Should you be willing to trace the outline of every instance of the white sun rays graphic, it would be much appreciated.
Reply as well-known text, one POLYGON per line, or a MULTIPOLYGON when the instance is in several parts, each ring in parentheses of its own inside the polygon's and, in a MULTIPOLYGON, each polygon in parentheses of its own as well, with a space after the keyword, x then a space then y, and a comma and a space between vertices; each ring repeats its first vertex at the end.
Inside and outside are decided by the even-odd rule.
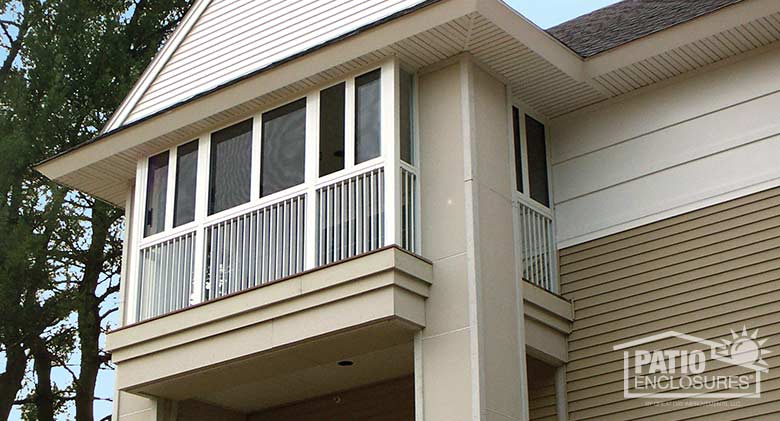
POLYGON ((750 334, 745 326, 743 326, 742 333, 737 333, 731 330, 732 337, 731 340, 727 339, 720 339, 726 347, 718 351, 719 355, 729 358, 733 363, 741 365, 756 365, 762 367, 768 368, 768 363, 762 358, 772 352, 761 347, 768 341, 768 338, 758 339, 758 328, 750 334))

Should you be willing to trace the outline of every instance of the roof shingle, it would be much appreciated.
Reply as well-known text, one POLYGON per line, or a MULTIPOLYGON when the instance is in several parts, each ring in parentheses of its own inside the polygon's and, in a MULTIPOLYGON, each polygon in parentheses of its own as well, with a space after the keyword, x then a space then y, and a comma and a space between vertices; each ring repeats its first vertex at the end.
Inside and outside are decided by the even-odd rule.
POLYGON ((547 29, 547 32, 584 58, 590 57, 640 38, 710 13, 744 0, 625 0, 547 29))

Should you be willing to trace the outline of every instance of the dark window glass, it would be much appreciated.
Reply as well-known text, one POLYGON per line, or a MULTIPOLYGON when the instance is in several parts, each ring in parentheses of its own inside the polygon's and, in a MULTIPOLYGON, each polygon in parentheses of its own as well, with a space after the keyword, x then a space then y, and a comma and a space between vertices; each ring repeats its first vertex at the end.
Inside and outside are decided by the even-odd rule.
POLYGON ((360 163, 380 156, 381 150, 381 125, 380 120, 381 102, 380 69, 356 78, 356 100, 355 143, 355 162, 360 163))
POLYGON ((213 214, 239 205, 248 202, 250 198, 252 139, 252 121, 251 119, 212 134, 211 141, 210 175, 209 194, 209 214, 213 214))
POLYGON ((198 156, 198 141, 196 140, 181 146, 177 149, 176 184, 174 210, 174 227, 179 226, 194 221, 195 217, 195 202, 198 156))
POLYGON ((164 231, 168 176, 169 156, 168 151, 149 158, 146 193, 145 220, 144 237, 164 231))
POLYGON ((305 174, 305 137, 306 115, 306 98, 276 109, 263 114, 262 151, 261 176, 261 197, 269 195, 303 183, 305 174))
POLYGON ((527 147, 529 171, 530 193, 531 198, 544 205, 549 207, 549 200, 546 147, 545 136, 545 126, 529 116, 526 115, 525 119, 526 129, 527 147))
POLYGON ((319 175, 322 176, 344 169, 345 112, 345 84, 341 83, 320 92, 320 139, 319 162, 319 175))
POLYGON ((524 187, 522 157, 522 144, 520 120, 520 113, 518 107, 512 107, 513 131, 515 169, 516 171, 516 187, 517 191, 522 192, 524 191, 524 187))
POLYGON ((412 104, 413 96, 413 75, 401 70, 400 75, 400 158, 409 164, 413 164, 414 155, 413 146, 413 108, 412 104))

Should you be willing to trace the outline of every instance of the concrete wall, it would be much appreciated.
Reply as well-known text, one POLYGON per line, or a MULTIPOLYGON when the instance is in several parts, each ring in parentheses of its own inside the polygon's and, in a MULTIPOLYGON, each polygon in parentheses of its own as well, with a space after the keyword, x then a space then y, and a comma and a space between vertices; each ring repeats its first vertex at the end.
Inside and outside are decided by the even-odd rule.
MULTIPOLYGON (((569 345, 569 361, 567 366, 568 396, 571 419, 634 419, 646 417, 669 419, 740 419, 752 417, 756 419, 777 419, 780 415, 780 346, 776 339, 780 332, 780 190, 776 188, 640 227, 561 251, 562 291, 575 302, 575 319, 569 345), (761 376, 761 398, 743 399, 729 407, 677 405, 652 406, 647 399, 625 399, 623 395, 623 351, 613 351, 614 345, 670 330, 720 342, 721 338, 731 339, 731 329, 739 333, 744 325, 751 333, 759 328, 759 339, 770 338, 764 347, 772 352, 764 357, 769 366, 769 373, 761 376)), ((657 347, 673 347, 678 345, 669 340, 653 345, 657 347)))
POLYGON ((780 50, 775 48, 760 54, 754 54, 738 61, 650 88, 550 121, 554 187, 559 245, 566 247, 780 185, 780 166, 776 163, 780 152, 780 120, 776 117, 780 104, 780 50))
POLYGON ((422 74, 419 78, 419 118, 420 158, 422 254, 433 262, 435 284, 431 288, 426 305, 426 325, 421 338, 423 413, 427 420, 470 420, 473 405, 472 368, 472 338, 473 332, 467 274, 468 260, 466 252, 465 202, 463 154, 463 138, 461 98, 461 67, 457 62, 441 69, 422 74))
POLYGON ((475 258, 474 271, 478 304, 479 350, 482 394, 481 419, 490 420, 521 419, 524 413, 521 371, 521 363, 525 358, 519 347, 520 323, 521 317, 518 313, 519 287, 515 272, 512 195, 510 158, 507 90, 503 83, 476 65, 470 63, 471 86, 472 138, 470 154, 466 159, 466 165, 471 167, 467 177, 467 193, 471 191, 471 221, 474 231, 473 237, 475 258))

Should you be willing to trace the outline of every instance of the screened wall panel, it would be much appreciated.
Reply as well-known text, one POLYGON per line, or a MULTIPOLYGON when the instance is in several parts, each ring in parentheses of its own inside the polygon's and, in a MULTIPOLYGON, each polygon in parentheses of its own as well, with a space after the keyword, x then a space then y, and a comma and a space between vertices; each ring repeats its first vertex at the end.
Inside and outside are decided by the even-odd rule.
POLYGON ((531 198, 544 205, 549 207, 550 203, 549 196, 548 183, 546 142, 545 129, 544 125, 531 117, 526 115, 525 119, 526 129, 528 162, 529 168, 529 172, 530 194, 531 198))
POLYGON ((214 133, 212 137, 210 167, 209 214, 213 214, 239 205, 248 202, 250 198, 252 135, 252 119, 246 121, 214 133))
POLYGON ((320 126, 319 175, 323 176, 344 169, 345 161, 344 151, 345 147, 345 82, 334 86, 320 92, 320 126))
POLYGON ((194 221, 195 217, 195 202, 198 160, 198 141, 196 140, 181 146, 177 150, 177 159, 174 212, 174 227, 179 226, 194 221))
POLYGON ((305 174, 306 107, 306 100, 305 98, 263 114, 261 181, 261 196, 266 196, 303 183, 305 174))
POLYGON ((356 107, 355 126, 355 162, 360 163, 380 156, 381 152, 381 99, 380 70, 376 70, 356 78, 356 94, 355 101, 356 107))
POLYGON ((145 221, 144 236, 156 234, 164 230, 165 222, 165 213, 167 198, 167 192, 169 161, 169 153, 167 151, 150 158, 148 162, 147 182, 146 191, 145 221))

